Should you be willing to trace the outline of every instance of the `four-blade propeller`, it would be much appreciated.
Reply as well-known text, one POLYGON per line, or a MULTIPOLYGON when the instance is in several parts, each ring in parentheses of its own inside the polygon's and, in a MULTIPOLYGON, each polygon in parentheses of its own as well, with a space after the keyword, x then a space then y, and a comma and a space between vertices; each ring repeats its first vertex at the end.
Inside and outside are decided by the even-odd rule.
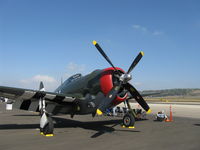
POLYGON ((151 111, 148 105, 144 99, 142 97, 138 91, 129 83, 127 82, 130 81, 132 79, 132 75, 130 73, 135 67, 138 63, 144 54, 143 52, 140 52, 136 58, 134 60, 126 73, 123 74, 118 71, 115 66, 114 66, 109 58, 102 49, 96 41, 93 41, 93 43, 98 50, 101 54, 111 66, 112 66, 119 76, 118 75, 119 81, 119 85, 113 86, 113 87, 110 91, 102 101, 102 102, 99 106, 97 110, 97 114, 101 115, 105 110, 111 106, 112 102, 117 96, 119 93, 120 89, 125 89, 130 92, 130 93, 135 100, 139 103, 144 110, 148 113, 151 111))

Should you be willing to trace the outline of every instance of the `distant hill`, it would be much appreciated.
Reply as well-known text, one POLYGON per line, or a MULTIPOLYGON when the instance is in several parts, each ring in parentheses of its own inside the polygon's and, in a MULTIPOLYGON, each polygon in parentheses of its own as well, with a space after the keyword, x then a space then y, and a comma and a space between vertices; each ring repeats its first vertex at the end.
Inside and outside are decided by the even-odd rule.
POLYGON ((163 90, 150 90, 142 91, 141 94, 156 93, 155 95, 149 96, 152 97, 158 97, 173 96, 180 96, 195 97, 200 97, 200 89, 167 89, 163 90))

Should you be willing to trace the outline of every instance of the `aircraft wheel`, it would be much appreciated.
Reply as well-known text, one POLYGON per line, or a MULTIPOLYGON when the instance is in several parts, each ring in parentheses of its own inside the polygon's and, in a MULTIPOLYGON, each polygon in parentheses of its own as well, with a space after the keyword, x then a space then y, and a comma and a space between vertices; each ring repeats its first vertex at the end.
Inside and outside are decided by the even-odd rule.
POLYGON ((133 127, 135 123, 135 118, 132 114, 128 113, 123 117, 123 125, 126 127, 133 127))
POLYGON ((44 135, 46 135, 53 134, 54 126, 53 121, 51 117, 47 117, 48 121, 48 122, 42 130, 44 135))

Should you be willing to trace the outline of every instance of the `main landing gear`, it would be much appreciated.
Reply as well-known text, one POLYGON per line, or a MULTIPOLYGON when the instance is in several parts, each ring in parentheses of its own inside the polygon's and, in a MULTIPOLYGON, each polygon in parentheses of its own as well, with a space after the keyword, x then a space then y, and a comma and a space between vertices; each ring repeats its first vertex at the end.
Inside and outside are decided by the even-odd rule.
POLYGON ((122 127, 130 128, 134 128, 135 121, 135 117, 130 113, 128 111, 128 113, 124 115, 123 120, 123 126, 122 127))
POLYGON ((54 125, 53 122, 51 115, 47 113, 46 109, 45 108, 45 101, 42 97, 40 100, 41 107, 40 112, 41 119, 40 117, 40 131, 41 135, 49 136, 53 136, 54 125))
POLYGON ((128 100, 126 100, 127 105, 128 107, 128 111, 124 116, 122 121, 123 121, 122 127, 125 128, 136 128, 134 127, 135 121, 135 116, 136 116, 133 110, 132 110, 128 100))
POLYGON ((40 117, 41 117, 40 120, 40 134, 46 136, 51 136, 55 135, 53 134, 54 126, 52 118, 50 114, 48 114, 48 112, 46 110, 46 105, 45 100, 44 98, 40 98, 39 103, 40 117))

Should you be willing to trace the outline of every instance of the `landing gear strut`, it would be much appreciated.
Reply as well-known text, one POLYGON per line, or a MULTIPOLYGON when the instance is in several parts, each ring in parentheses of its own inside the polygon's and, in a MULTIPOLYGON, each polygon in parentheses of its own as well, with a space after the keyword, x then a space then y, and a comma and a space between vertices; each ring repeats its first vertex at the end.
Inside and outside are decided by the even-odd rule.
POLYGON ((45 108, 46 107, 45 103, 45 99, 41 98, 39 103, 40 107, 39 105, 40 109, 40 117, 41 115, 40 122, 40 131, 41 135, 49 136, 53 136, 54 125, 53 122, 51 115, 49 114, 48 113, 45 108))
POLYGON ((126 101, 128 108, 128 112, 124 115, 123 119, 123 123, 122 127, 127 128, 136 128, 134 127, 135 121, 135 116, 136 116, 133 110, 132 110, 128 100, 126 100, 126 101))

